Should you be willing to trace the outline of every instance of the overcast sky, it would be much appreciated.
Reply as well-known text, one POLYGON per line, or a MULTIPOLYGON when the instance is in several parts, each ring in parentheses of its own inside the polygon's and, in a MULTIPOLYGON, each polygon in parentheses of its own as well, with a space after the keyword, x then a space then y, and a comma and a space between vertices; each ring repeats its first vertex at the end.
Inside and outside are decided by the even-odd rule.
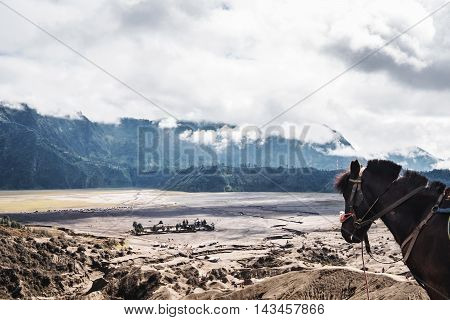
MULTIPOLYGON (((167 110, 179 119, 220 121, 238 124, 249 123, 261 125, 363 57, 443 4, 446 0, 346 1, 249 0, 203 1, 199 0, 2 0, 28 18, 167 110)), ((375 152, 410 146, 419 146, 442 158, 450 158, 450 9, 449 5, 345 75, 274 122, 323 123, 339 131, 362 152, 375 152)), ((0 2, 0 100, 27 102, 44 114, 72 115, 79 111, 92 120, 111 122, 125 116, 152 119, 168 117, 164 113, 7 9, 0 2)))

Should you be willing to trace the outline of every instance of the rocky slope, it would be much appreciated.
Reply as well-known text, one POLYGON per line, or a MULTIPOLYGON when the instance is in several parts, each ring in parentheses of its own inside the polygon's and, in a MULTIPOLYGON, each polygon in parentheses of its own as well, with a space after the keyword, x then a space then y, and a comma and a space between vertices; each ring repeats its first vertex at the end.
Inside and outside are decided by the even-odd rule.
POLYGON ((158 273, 110 266, 110 260, 125 255, 129 250, 121 243, 111 239, 77 235, 67 231, 50 228, 34 228, 18 229, 0 226, 0 299, 84 299, 91 296, 95 297, 96 292, 103 291, 102 297, 118 299, 141 299, 149 297, 158 282, 158 273))
MULTIPOLYGON (((346 269, 327 268, 329 269, 308 270, 292 272, 270 278, 261 282, 233 292, 209 291, 199 294, 188 295, 185 299, 214 299, 237 300, 247 299, 262 300, 357 300, 366 299, 365 284, 362 273, 346 269)), ((412 282, 406 281, 399 282, 385 275, 379 275, 369 274, 369 290, 372 299, 377 299, 382 300, 386 299, 391 300, 428 299, 426 292, 420 287, 412 282)))
MULTIPOLYGON (((74 233, 68 230, 45 227, 30 227, 20 229, 0 226, 0 299, 278 299, 365 299, 364 278, 362 273, 345 267, 335 267, 346 263, 333 253, 324 250, 316 255, 304 254, 302 259, 330 267, 314 268, 293 267, 285 264, 280 258, 284 251, 244 261, 239 269, 213 268, 206 272, 200 267, 202 263, 194 252, 187 254, 181 253, 157 257, 143 256, 129 247, 125 241, 74 233)), ((427 295, 415 282, 407 280, 396 280, 391 276, 369 273, 369 286, 372 299, 427 299, 427 295)))

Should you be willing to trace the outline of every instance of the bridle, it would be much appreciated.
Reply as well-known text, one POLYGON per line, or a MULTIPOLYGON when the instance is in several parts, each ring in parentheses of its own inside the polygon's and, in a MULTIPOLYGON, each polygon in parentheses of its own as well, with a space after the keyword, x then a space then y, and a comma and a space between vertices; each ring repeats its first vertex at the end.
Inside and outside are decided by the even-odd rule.
POLYGON ((352 217, 354 218, 354 225, 355 229, 359 229, 374 222, 378 219, 391 212, 396 208, 420 192, 425 189, 425 186, 421 186, 413 190, 390 205, 378 213, 369 218, 365 219, 372 211, 376 205, 398 180, 398 178, 394 179, 388 186, 374 201, 360 218, 357 217, 355 208, 359 206, 361 202, 365 201, 362 189, 362 175, 365 168, 361 167, 359 175, 357 179, 349 179, 349 182, 352 183, 352 191, 348 201, 350 204, 348 213, 341 214, 340 221, 342 223, 352 217))
POLYGON ((355 213, 355 207, 359 206, 364 199, 362 191, 362 175, 365 168, 361 167, 358 178, 355 179, 349 178, 349 182, 352 183, 352 190, 348 201, 349 205, 349 211, 344 213, 344 212, 340 214, 340 222, 343 223, 350 218, 353 218, 355 224, 357 217, 355 213))
MULTIPOLYGON (((391 212, 426 188, 426 186, 420 186, 413 190, 371 217, 366 219, 366 218, 372 211, 376 205, 398 180, 398 178, 394 179, 388 186, 374 201, 360 218, 357 217, 355 209, 365 200, 362 190, 362 176, 365 168, 361 167, 358 178, 354 179, 350 178, 349 181, 352 185, 352 191, 348 200, 349 206, 348 212, 340 214, 340 222, 343 223, 350 218, 353 218, 353 225, 356 231, 357 230, 365 226, 370 225, 378 219, 391 212)), ((408 236, 401 244, 402 253, 406 247, 406 251, 403 259, 405 263, 408 259, 415 242, 420 232, 425 225, 431 218, 438 209, 446 194, 445 190, 444 193, 440 196, 430 212, 408 236)), ((370 250, 370 246, 367 234, 366 232, 364 239, 368 253, 373 258, 370 250)), ((394 262, 402 260, 400 259, 394 262)))

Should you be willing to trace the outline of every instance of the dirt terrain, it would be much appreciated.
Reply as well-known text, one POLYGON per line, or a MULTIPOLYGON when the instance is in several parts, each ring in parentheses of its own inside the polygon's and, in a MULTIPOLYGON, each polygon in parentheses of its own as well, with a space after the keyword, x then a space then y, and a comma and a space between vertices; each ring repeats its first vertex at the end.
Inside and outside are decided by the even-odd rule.
MULTIPOLYGON (((359 272, 345 268, 323 268, 291 272, 278 276, 273 277, 256 284, 248 286, 244 289, 229 292, 225 291, 212 290, 197 294, 188 295, 184 299, 221 299, 232 300, 253 299, 276 300, 307 300, 311 299, 328 300, 345 300, 366 299, 366 295, 363 278, 359 272)), ((380 275, 370 274, 369 289, 371 293, 371 299, 427 299, 427 295, 420 287, 409 281, 399 281, 385 275, 380 275)))
MULTIPOLYGON (((340 234, 336 213, 342 204, 337 195, 299 194, 293 199, 278 195, 243 194, 196 195, 173 193, 146 207, 139 195, 128 202, 128 207, 65 209, 26 213, 9 213, 10 217, 28 226, 21 229, 0 226, 0 298, 5 299, 284 299, 366 299, 360 247, 345 243, 340 234), (170 225, 186 218, 192 221, 197 218, 208 220, 216 225, 216 231, 178 234, 134 235, 130 232, 133 220, 148 226, 161 220, 170 225)), ((427 295, 411 278, 407 269, 401 262, 388 266, 380 264, 366 256, 371 299, 426 299, 427 295)), ((388 261, 399 256, 399 249, 386 228, 379 224, 371 230, 372 249, 379 259, 388 261)))

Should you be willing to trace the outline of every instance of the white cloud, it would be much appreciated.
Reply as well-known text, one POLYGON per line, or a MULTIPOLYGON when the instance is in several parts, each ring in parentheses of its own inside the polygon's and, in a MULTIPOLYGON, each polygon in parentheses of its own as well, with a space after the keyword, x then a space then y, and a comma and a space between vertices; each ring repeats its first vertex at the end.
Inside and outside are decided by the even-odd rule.
MULTIPOLYGON (((226 125, 216 130, 186 130, 180 134, 180 139, 194 143, 204 145, 211 145, 218 149, 222 149, 230 144, 241 145, 248 143, 259 143, 263 144, 268 137, 281 137, 286 139, 297 140, 304 143, 317 144, 323 144, 335 142, 337 147, 343 152, 349 153, 345 146, 341 145, 339 140, 341 137, 339 133, 335 132, 326 126, 318 124, 299 124, 284 122, 282 124, 269 126, 262 129, 255 125, 248 124, 237 126, 232 128, 226 125)), ((340 151, 335 150, 336 154, 340 151)), ((354 149, 352 155, 355 155, 354 149)))
POLYGON ((446 159, 448 160, 443 160, 438 162, 435 166, 434 168, 437 169, 450 169, 450 159, 446 159))
POLYGON ((164 129, 172 129, 177 127, 177 122, 175 118, 169 117, 170 118, 165 118, 159 121, 158 126, 159 128, 164 129))
MULTIPOLYGON (((333 150, 329 150, 328 153, 330 155, 338 156, 351 157, 359 157, 363 156, 359 151, 351 147, 347 146, 339 146, 339 147, 333 150)), ((369 159, 373 157, 368 157, 369 159)))
POLYGON ((258 142, 263 143, 264 141, 261 130, 252 125, 245 125, 232 128, 224 126, 215 130, 186 130, 180 134, 180 139, 183 140, 202 145, 209 145, 214 147, 218 150, 220 150, 231 144, 241 146, 246 143, 258 142))
MULTIPOLYGON (((7 3, 180 119, 220 121, 242 125, 246 123, 263 124, 343 70, 363 55, 414 23, 440 5, 440 1, 403 0, 399 1, 346 0, 342 1, 250 0, 246 1, 152 0, 70 0, 66 1, 40 0, 8 0, 7 3)), ((441 158, 450 158, 450 141, 447 137, 450 130, 450 84, 450 39, 447 34, 449 11, 449 7, 419 25, 356 69, 348 73, 279 119, 275 123, 324 123, 338 130, 363 153, 383 152, 396 147, 416 145, 441 158)), ((81 111, 90 119, 100 121, 114 121, 123 116, 152 119, 160 119, 168 116, 5 8, 0 6, 0 100, 25 101, 44 113, 66 115, 81 111)), ((310 139, 331 139, 327 132, 311 132, 310 139)), ((231 129, 231 139, 239 140, 241 133, 231 129)))
POLYGON ((24 106, 23 104, 19 102, 7 101, 0 101, 0 105, 13 109, 24 110, 24 106))

